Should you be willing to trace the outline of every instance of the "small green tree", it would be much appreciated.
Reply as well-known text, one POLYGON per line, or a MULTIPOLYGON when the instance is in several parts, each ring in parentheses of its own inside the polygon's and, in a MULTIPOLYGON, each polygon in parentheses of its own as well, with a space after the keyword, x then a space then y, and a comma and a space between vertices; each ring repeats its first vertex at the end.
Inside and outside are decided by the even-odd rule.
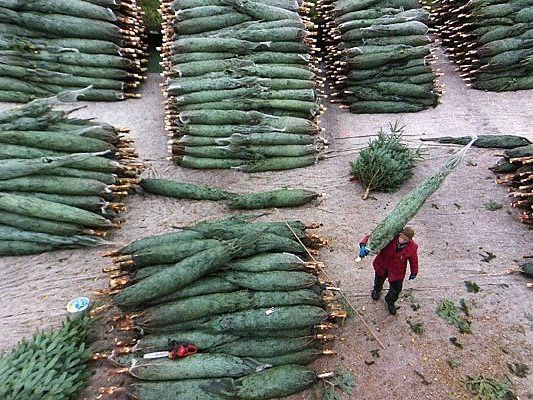
POLYGON ((420 148, 413 150, 406 145, 402 137, 405 127, 400 125, 398 120, 394 124, 390 123, 389 128, 390 133, 385 132, 381 127, 378 137, 369 142, 369 146, 361 151, 357 159, 351 163, 351 173, 355 180, 359 181, 365 188, 363 199, 367 199, 371 191, 378 191, 389 192, 395 190, 410 178, 413 174, 412 170, 417 162, 423 159, 420 148))

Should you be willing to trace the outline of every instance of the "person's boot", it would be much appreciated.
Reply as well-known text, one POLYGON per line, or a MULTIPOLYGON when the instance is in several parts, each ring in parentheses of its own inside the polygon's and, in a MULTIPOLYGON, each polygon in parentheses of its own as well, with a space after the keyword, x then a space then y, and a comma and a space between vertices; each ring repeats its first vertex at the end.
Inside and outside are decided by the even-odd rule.
POLYGON ((378 300, 380 297, 380 292, 374 289, 373 291, 372 289, 371 296, 373 300, 378 300))
POLYGON ((394 303, 388 302, 387 303, 388 310, 391 315, 396 315, 397 311, 397 308, 394 303))

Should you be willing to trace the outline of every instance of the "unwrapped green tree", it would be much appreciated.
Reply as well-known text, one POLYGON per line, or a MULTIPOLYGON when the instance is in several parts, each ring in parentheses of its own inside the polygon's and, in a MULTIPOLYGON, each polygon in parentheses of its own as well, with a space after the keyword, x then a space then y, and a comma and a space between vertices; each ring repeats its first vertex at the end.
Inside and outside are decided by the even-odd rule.
POLYGON ((149 31, 156 32, 160 32, 161 28, 162 18, 158 10, 161 5, 160 0, 141 0, 137 2, 141 7, 144 13, 145 13, 143 19, 146 26, 149 31))
POLYGON ((91 320, 88 314, 79 317, 69 318, 60 329, 35 334, 31 339, 21 341, 16 348, 0 357, 0 396, 1 400, 31 399, 54 400, 71 400, 79 390, 86 385, 90 375, 87 364, 90 357, 90 352, 86 345, 91 320))
POLYGON ((378 137, 369 142, 369 146, 361 151, 357 159, 351 163, 351 173, 355 179, 362 184, 365 188, 363 199, 367 199, 371 191, 378 191, 389 192, 395 190, 410 178, 413 174, 412 170, 417 162, 423 158, 420 149, 413 150, 408 147, 403 140, 402 135, 406 126, 400 126, 398 120, 393 124, 389 124, 389 129, 390 133, 385 132, 381 127, 378 137))

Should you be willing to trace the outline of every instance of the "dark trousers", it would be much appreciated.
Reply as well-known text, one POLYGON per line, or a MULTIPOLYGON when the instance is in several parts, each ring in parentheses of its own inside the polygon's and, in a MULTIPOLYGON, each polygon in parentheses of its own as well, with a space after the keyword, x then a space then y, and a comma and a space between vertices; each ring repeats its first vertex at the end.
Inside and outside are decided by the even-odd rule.
MULTIPOLYGON (((386 303, 395 303, 398 299, 403 287, 403 280, 389 282, 389 290, 385 298, 386 303)), ((383 288, 384 283, 388 276, 381 276, 375 273, 374 286, 374 290, 379 293, 383 288)))

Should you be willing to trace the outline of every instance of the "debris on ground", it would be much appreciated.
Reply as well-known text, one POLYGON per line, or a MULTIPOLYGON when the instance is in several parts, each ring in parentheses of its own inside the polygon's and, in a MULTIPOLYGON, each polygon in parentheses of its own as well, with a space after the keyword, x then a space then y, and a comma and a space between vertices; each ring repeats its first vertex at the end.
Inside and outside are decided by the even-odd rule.
POLYGON ((460 307, 461 311, 465 314, 466 317, 470 317, 470 308, 466 302, 466 300, 464 299, 460 299, 460 307))
POLYGON ((468 292, 473 293, 479 293, 480 289, 481 290, 477 283, 470 281, 466 280, 468 281, 464 281, 466 287, 468 292))
POLYGON ((480 253, 479 255, 482 257, 481 261, 487 263, 488 263, 497 257, 494 253, 487 251, 485 251, 484 254, 480 253))
POLYGON ((524 378, 528 376, 529 372, 529 368, 526 364, 520 363, 507 363, 508 367, 511 372, 515 375, 521 378, 524 378))
POLYGON ((448 359, 447 362, 449 366, 453 369, 455 369, 461 366, 462 364, 462 362, 460 360, 456 359, 448 359))
POLYGON ((499 380, 481 375, 475 376, 468 376, 462 380, 463 383, 467 390, 474 395, 476 395, 479 400, 516 400, 518 399, 513 392, 513 386, 511 381, 506 376, 503 380, 499 380))
POLYGON ((424 333, 426 331, 422 322, 418 323, 414 323, 409 320, 406 322, 408 323, 411 330, 413 332, 418 335, 420 335, 424 333))
POLYGON ((443 300, 439 305, 436 312, 439 317, 440 317, 450 324, 458 328, 461 333, 471 333, 470 321, 463 317, 460 312, 462 308, 456 306, 453 301, 449 300, 443 300))
POLYGON ((487 209, 489 211, 495 211, 500 209, 504 206, 500 203, 493 201, 491 201, 483 204, 486 210, 487 209))
POLYGON ((527 261, 525 262, 518 263, 520 268, 522 273, 529 277, 532 277, 533 279, 533 261, 527 261))
POLYGON ((322 379, 322 396, 321 400, 340 400, 346 396, 351 396, 354 388, 356 384, 356 380, 354 375, 344 367, 335 369, 333 378, 322 379))
POLYGON ((417 302, 416 298, 415 298, 413 289, 409 288, 404 291, 403 292, 401 296, 406 299, 409 303, 411 308, 414 312, 419 310, 421 306, 419 302, 417 302))
POLYGON ((430 385, 431 383, 423 374, 416 370, 414 370, 414 372, 417 376, 421 378, 421 382, 425 385, 430 385))
POLYGON ((451 343, 456 347, 460 349, 462 349, 464 348, 463 344, 459 342, 457 337, 450 337, 449 339, 450 343, 451 343))

